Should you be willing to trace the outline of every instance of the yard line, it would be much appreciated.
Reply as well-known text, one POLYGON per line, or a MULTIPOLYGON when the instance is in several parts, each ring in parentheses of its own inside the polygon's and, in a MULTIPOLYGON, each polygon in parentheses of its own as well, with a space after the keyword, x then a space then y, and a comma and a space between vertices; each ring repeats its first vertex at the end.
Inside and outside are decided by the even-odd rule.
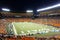
POLYGON ((12 22, 14 32, 16 33, 13 34, 18 35, 15 27, 13 23, 12 22))

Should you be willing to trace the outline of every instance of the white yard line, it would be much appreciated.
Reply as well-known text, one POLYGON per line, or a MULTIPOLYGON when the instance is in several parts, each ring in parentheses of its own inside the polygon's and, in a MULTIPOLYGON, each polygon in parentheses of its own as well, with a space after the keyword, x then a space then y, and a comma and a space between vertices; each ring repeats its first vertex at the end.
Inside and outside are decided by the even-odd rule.
POLYGON ((15 31, 15 35, 18 35, 15 27, 13 23, 12 22, 14 33, 15 31))

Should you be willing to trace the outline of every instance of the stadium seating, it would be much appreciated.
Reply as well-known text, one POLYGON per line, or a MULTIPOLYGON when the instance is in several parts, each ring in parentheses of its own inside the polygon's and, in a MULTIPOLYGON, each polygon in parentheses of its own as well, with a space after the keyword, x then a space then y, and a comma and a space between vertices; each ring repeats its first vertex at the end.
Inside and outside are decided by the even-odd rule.
POLYGON ((35 40, 35 38, 33 37, 22 37, 22 39, 20 40, 35 40))
POLYGON ((16 38, 12 38, 14 37, 10 38, 6 38, 5 40, 16 40, 16 38))
MULTIPOLYGON (((11 22, 33 22, 41 24, 45 24, 54 26, 55 27, 60 27, 60 19, 56 19, 48 18, 49 19, 45 18, 44 19, 42 18, 33 20, 29 18, 9 18, 7 19, 8 18, 4 19, 7 21, 4 21, 0 19, 0 33, 5 34, 7 34, 6 30, 5 27, 6 29, 5 25, 6 23, 11 22)), ((18 40, 35 40, 35 38, 33 37, 29 38, 31 37, 22 37, 22 39, 21 38, 17 38, 18 40)), ((6 40, 16 40, 16 38, 10 38, 6 38, 6 40)), ((58 38, 60 38, 60 36, 55 36, 58 38)))
POLYGON ((4 19, 7 21, 0 20, 0 26, 1 30, 0 28, 1 31, 5 30, 4 27, 5 29, 4 25, 5 26, 4 22, 7 22, 5 23, 10 22, 33 22, 43 24, 51 25, 56 27, 60 27, 60 19, 53 19, 49 18, 49 19, 44 18, 43 20, 43 18, 39 19, 31 20, 33 19, 25 18, 7 18, 9 19, 4 19), (3 27, 3 28, 2 29, 2 27, 3 27))

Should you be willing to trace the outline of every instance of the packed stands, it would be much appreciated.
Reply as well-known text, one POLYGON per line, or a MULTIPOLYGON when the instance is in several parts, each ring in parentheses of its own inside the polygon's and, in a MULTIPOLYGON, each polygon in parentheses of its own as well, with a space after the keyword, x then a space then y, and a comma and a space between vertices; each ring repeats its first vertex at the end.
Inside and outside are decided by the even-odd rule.
POLYGON ((5 19, 6 21, 11 22, 34 22, 42 24, 52 25, 53 26, 60 27, 60 19, 56 19, 48 18, 41 18, 33 20, 29 18, 7 18, 9 19, 5 19))
MULTIPOLYGON (((0 34, 4 35, 7 34, 7 30, 6 30, 6 24, 11 23, 11 22, 35 22, 35 23, 39 23, 40 24, 50 25, 55 27, 58 27, 59 28, 60 27, 60 19, 59 18, 37 18, 37 19, 34 19, 34 20, 30 18, 4 18, 4 19, 0 19, 0 34)), ((5 40, 36 40, 37 39, 37 40, 44 40, 47 39, 47 40, 55 40, 56 39, 56 40, 60 40, 60 36, 59 35, 52 37, 51 38, 49 37, 49 38, 44 38, 44 37, 41 38, 40 36, 39 38, 35 38, 35 37, 25 37, 24 35, 23 37, 15 37, 14 35, 13 37, 3 37, 3 39, 5 39, 5 40), (58 38, 58 39, 57 39, 58 38)), ((12 14, 13 15, 13 14, 12 14)), ((10 16, 10 15, 9 16, 10 16)))

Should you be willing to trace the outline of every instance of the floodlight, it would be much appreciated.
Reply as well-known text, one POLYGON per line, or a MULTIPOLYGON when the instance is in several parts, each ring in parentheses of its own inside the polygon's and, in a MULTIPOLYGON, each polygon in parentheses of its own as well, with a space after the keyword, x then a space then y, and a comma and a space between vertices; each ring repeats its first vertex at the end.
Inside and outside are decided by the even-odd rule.
POLYGON ((4 8, 2 8, 2 11, 10 11, 10 9, 4 8))
POLYGON ((38 11, 36 12, 47 10, 58 7, 60 7, 60 4, 58 4, 48 7, 36 10, 38 11))
POLYGON ((28 10, 25 12, 33 12, 33 10, 28 10))

